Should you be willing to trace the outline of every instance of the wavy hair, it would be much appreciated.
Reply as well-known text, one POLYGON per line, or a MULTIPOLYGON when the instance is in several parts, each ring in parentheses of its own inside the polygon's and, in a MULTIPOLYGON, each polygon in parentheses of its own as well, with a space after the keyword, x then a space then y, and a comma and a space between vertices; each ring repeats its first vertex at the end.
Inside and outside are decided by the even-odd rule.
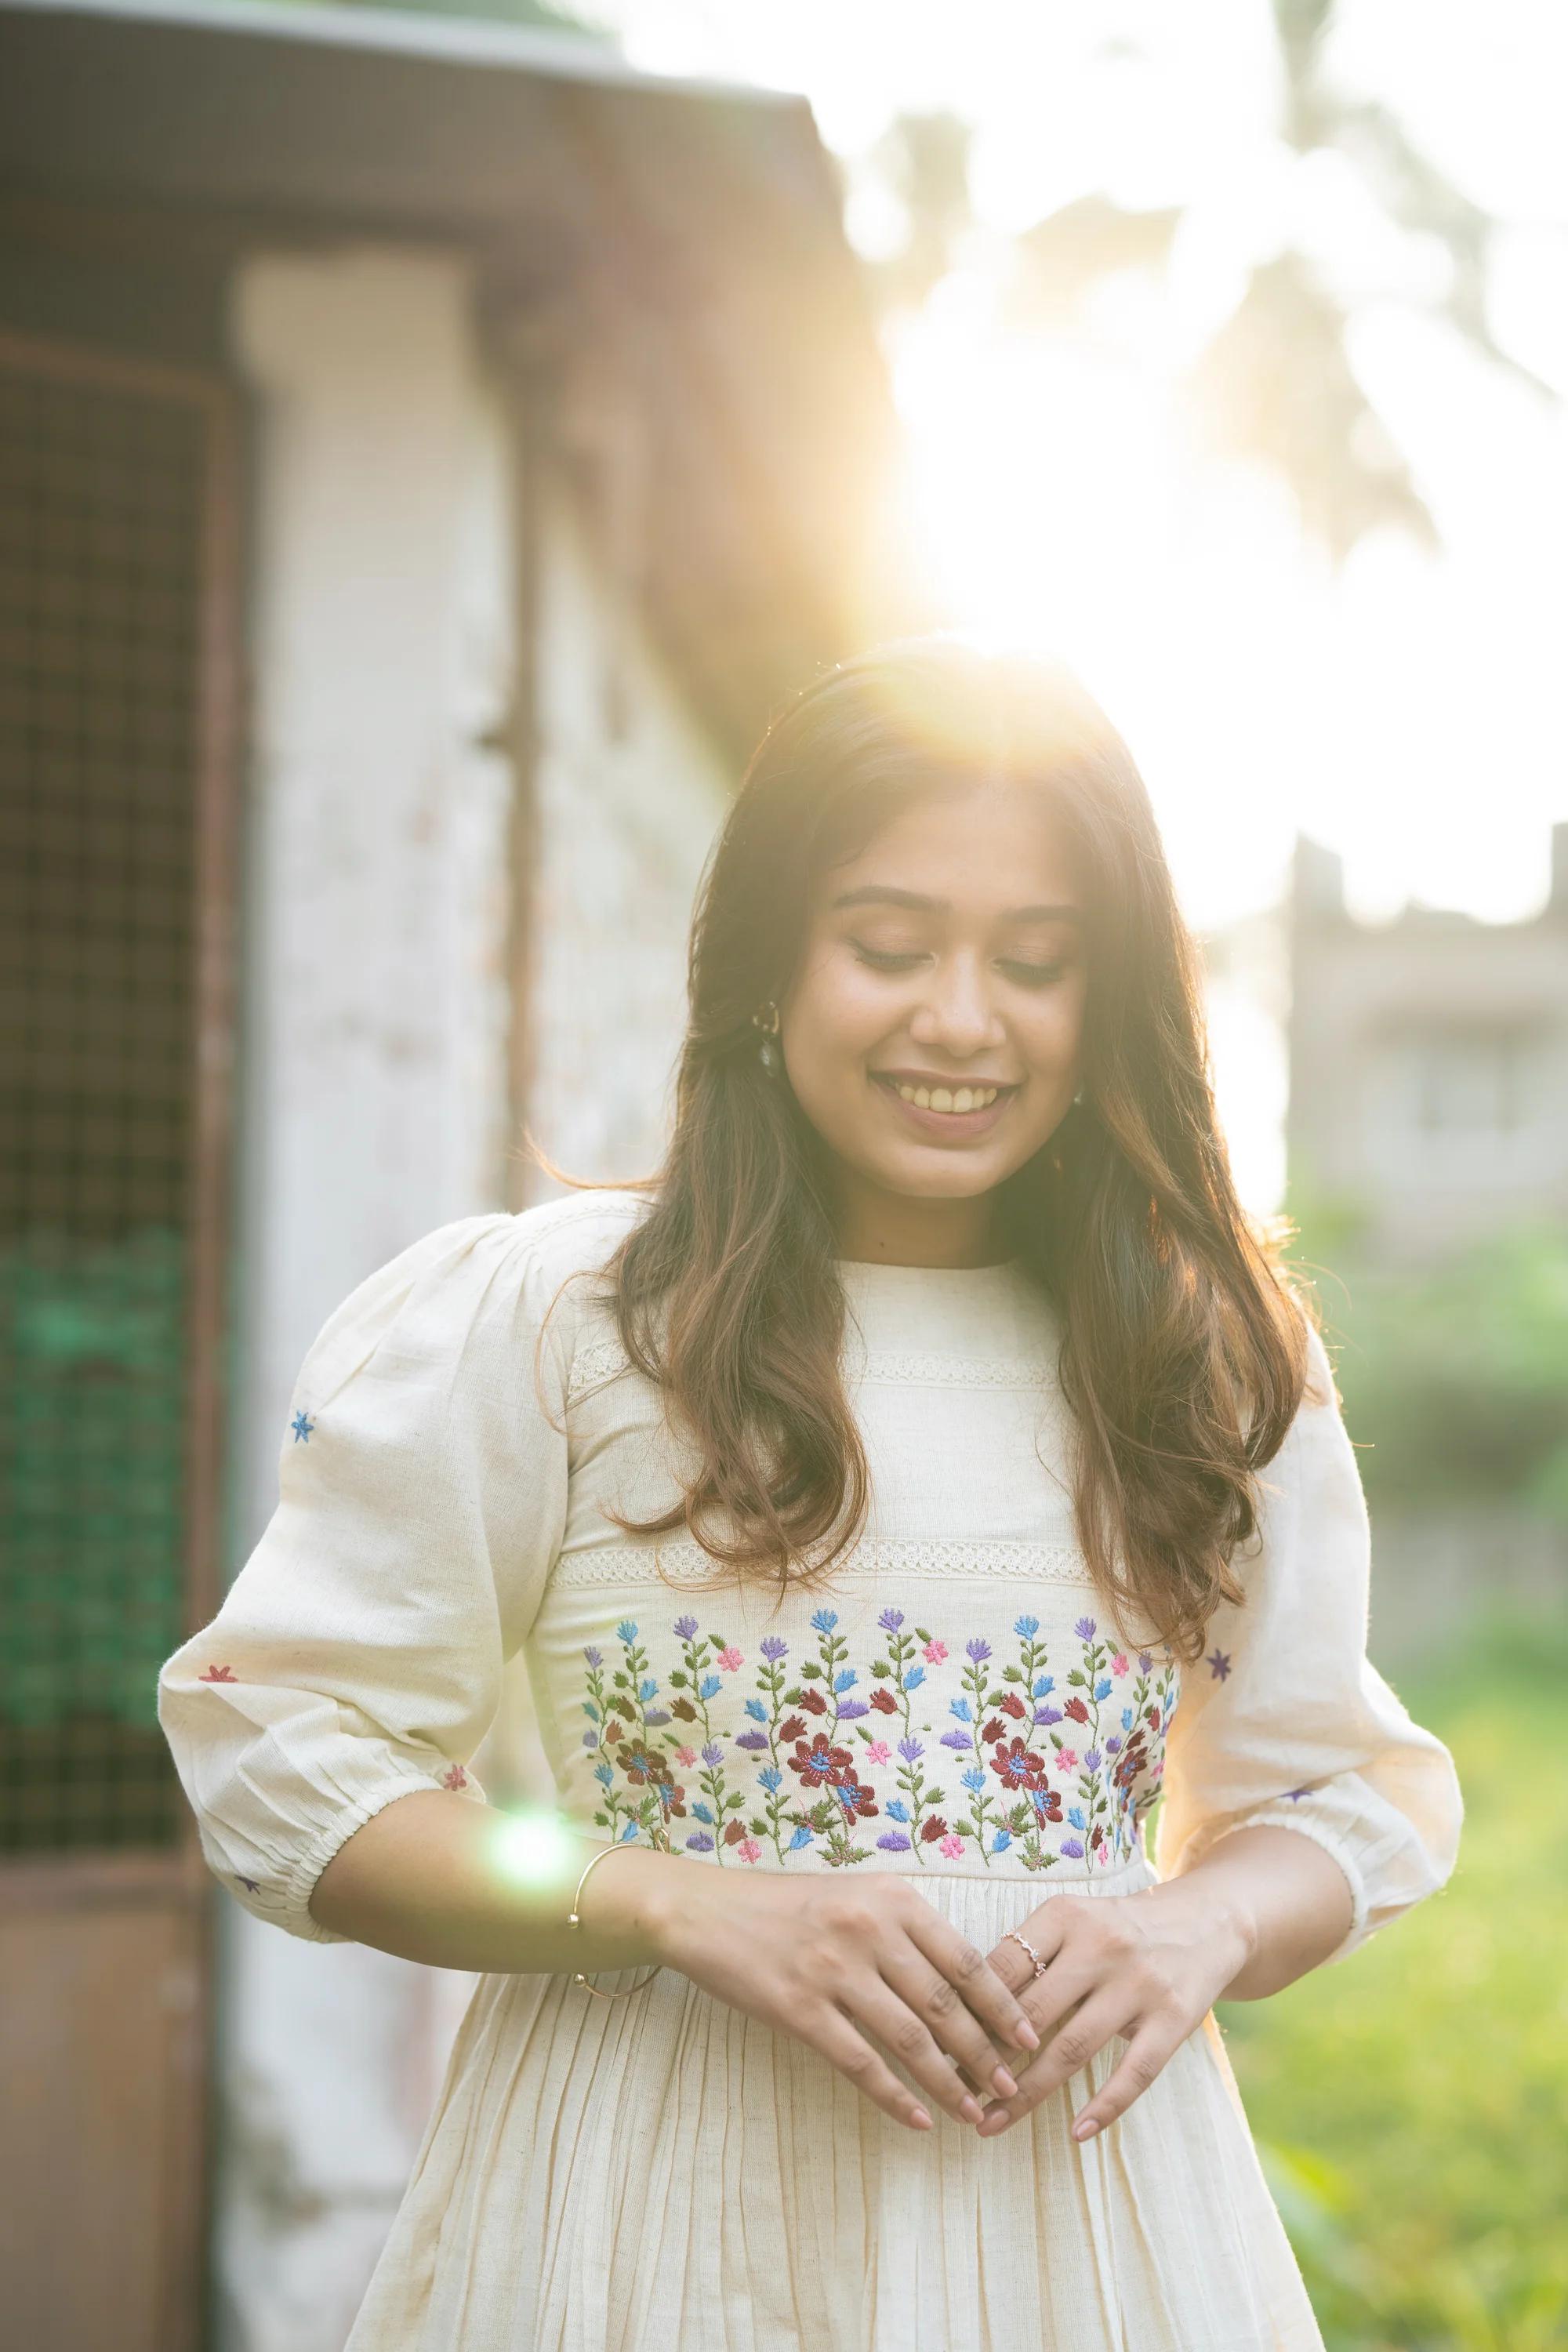
POLYGON ((702 876, 689 951, 689 1022, 679 1058, 672 1138, 647 1208, 605 1268, 621 1340, 633 1365, 659 1386, 695 1449, 681 1499, 662 1515, 616 1523, 638 1537, 685 1531, 731 1574, 817 1584, 864 1528, 869 1469, 838 1368, 845 1318, 826 1150, 783 1076, 763 1068, 752 1013, 784 994, 805 935, 815 879, 921 795, 1000 784, 1039 793, 1068 833, 1087 883, 1083 1094, 1046 1145, 997 1188, 998 1234, 1053 1299, 1062 1331, 1058 1376, 1077 1427, 1073 1497, 1078 1535, 1090 1574, 1110 1609, 1134 1608, 1191 1663, 1215 1603, 1242 1598, 1231 1556, 1257 1530, 1258 1475, 1279 1448, 1304 1391, 1308 1324, 1268 1246, 1240 1209, 1215 1118, 1194 947, 1181 918, 1147 793, 1126 745, 1073 676, 1055 663, 934 635, 884 644, 817 677, 775 714, 753 755, 702 876))

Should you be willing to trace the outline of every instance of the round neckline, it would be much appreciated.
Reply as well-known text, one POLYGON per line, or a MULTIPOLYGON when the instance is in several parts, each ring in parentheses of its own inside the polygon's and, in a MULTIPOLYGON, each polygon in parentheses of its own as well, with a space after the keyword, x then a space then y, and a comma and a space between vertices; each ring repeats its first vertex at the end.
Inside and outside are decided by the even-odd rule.
POLYGON ((1022 1257, 1016 1255, 1004 1260, 975 1266, 931 1266, 898 1262, 858 1260, 836 1257, 833 1262, 841 1276, 942 1276, 952 1279, 970 1279, 1015 1272, 1023 1265, 1022 1257))

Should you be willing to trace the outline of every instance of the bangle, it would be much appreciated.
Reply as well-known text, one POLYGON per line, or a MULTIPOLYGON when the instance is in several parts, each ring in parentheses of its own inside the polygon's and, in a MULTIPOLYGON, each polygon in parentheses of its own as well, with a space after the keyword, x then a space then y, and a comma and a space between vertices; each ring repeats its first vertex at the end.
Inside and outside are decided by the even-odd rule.
MULTIPOLYGON (((660 1970, 662 1963, 654 1963, 649 1976, 637 1984, 618 1989, 616 1992, 607 1992, 590 1983, 582 1972, 574 1972, 572 1980, 597 1997, 611 2000, 645 1988, 660 1970)), ((592 1855, 578 1880, 567 1922, 569 1928, 577 1929, 581 1925, 578 1906, 584 1883, 592 1868, 607 1855, 618 1850, 617 1846, 607 1846, 592 1855)))

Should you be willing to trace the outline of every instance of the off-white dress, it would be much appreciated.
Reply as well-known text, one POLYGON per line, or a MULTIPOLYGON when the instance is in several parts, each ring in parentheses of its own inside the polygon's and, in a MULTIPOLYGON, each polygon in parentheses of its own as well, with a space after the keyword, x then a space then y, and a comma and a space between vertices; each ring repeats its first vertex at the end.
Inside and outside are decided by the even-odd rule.
MULTIPOLYGON (((1022 1269, 841 1266, 852 1312, 844 1363, 873 1471, 872 1520, 855 1556, 816 1593, 703 1588, 707 1556, 672 1541, 628 1541, 605 1517, 606 1503, 642 1517, 671 1497, 679 1456, 653 1388, 626 1368, 592 1280, 569 1285, 533 1367, 543 1313, 567 1275, 601 1265, 640 1202, 610 1190, 445 1225, 367 1279, 328 1320, 303 1365, 281 1440, 279 1507, 215 1619, 163 1667, 159 1711, 216 1874, 258 1917, 324 1943, 306 1902, 326 1863, 358 1825, 410 1789, 481 1790, 468 1765, 496 1711, 503 1662, 522 1648, 563 1809, 597 1839, 653 1841, 708 1870, 901 1872, 983 1951, 1058 1893, 1111 1897, 1150 1885, 1243 1823, 1281 1823, 1319 1843, 1344 1870, 1355 1912, 1335 1961, 1446 1881, 1456 1857, 1462 1803, 1451 1759, 1366 1661, 1368 1537, 1357 1470, 1313 1342, 1319 1383, 1269 1474, 1264 1543, 1241 1564, 1248 1601, 1217 1613, 1195 1671, 1112 1623, 1075 1548, 1054 1313, 1022 1269), (1163 1788, 1152 1864, 1144 1853, 1144 1818, 1163 1788)), ((1126 2048, 1119 2038, 1028 2118, 989 2143, 940 2112, 925 2135, 887 2118, 817 2053, 665 1970, 646 1992, 605 2003, 559 1974, 481 1977, 401 2208, 350 2339, 351 2352, 1245 2352, 1321 2347, 1320 2333, 1264 2178, 1212 2012, 1118 2123, 1080 2147, 1068 2126, 1126 2048)))

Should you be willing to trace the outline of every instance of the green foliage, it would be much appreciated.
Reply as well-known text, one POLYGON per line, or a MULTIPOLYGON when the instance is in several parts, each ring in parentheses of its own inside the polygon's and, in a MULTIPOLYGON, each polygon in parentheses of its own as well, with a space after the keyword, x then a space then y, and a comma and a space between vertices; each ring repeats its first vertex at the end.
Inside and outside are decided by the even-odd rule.
MULTIPOLYGON (((1375 1506, 1496 1499, 1568 1525, 1568 1236, 1554 1230, 1521 1230, 1489 1238, 1431 1267, 1376 1269, 1317 1281, 1322 1321, 1369 1496, 1375 1506)), ((1298 1264, 1345 1263, 1349 1235, 1316 1217, 1295 1255, 1298 1264)))
POLYGON ((1458 1864, 1447 1886, 1340 1965, 1318 1969, 1268 2001, 1221 2004, 1218 2014, 1261 2155, 1331 2352, 1541 2352, 1568 2345, 1568 2234, 1563 2226, 1564 2148, 1568 2147, 1568 2007, 1559 1958, 1568 1934, 1568 1769, 1560 1735, 1568 1618, 1556 1626, 1495 1621, 1462 1656, 1401 1686, 1412 1712, 1450 1745, 1466 1794, 1467 1816, 1458 1864))

